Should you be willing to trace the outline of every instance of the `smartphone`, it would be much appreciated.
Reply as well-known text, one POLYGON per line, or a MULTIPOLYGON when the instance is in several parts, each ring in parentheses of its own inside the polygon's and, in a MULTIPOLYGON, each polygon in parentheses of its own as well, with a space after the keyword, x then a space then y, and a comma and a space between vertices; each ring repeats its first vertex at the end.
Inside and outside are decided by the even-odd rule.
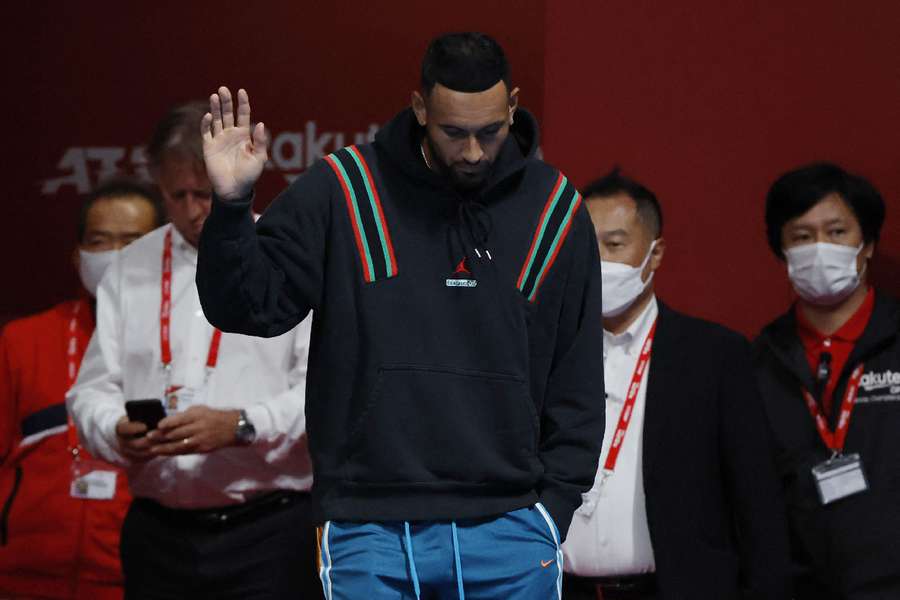
POLYGON ((159 423, 166 415, 162 402, 158 399, 141 399, 126 401, 125 406, 128 419, 135 422, 140 422, 146 425, 148 431, 156 429, 159 423))

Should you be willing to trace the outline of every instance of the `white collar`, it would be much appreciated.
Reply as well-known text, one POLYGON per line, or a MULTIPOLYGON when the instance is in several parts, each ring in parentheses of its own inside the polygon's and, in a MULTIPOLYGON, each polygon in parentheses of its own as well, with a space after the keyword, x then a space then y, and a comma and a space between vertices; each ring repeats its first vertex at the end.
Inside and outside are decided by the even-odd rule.
POLYGON ((183 257, 191 263, 196 266, 197 260, 197 250, 194 246, 187 242, 182 235, 174 225, 170 223, 169 226, 172 232, 173 249, 181 253, 183 257))
POLYGON ((606 347, 621 347, 626 354, 631 354, 633 349, 642 345, 658 315, 658 304, 654 293, 644 309, 622 334, 614 334, 604 329, 604 341, 606 347))

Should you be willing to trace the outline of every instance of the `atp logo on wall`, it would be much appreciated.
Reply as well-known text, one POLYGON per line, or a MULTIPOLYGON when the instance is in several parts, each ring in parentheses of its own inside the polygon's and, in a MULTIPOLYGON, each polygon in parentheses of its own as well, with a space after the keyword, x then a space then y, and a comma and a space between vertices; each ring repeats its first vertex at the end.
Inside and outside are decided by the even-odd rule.
MULTIPOLYGON (((62 192, 85 194, 91 191, 100 181, 117 174, 130 174, 146 181, 151 181, 144 145, 102 146, 71 146, 63 150, 56 164, 56 172, 41 181, 41 195, 54 196, 62 192)), ((379 128, 377 123, 370 124, 365 131, 348 132, 329 130, 320 130, 316 121, 306 121, 301 131, 284 131, 271 135, 268 147, 269 159, 265 170, 278 172, 288 184, 322 157, 347 145, 371 142, 379 128)))

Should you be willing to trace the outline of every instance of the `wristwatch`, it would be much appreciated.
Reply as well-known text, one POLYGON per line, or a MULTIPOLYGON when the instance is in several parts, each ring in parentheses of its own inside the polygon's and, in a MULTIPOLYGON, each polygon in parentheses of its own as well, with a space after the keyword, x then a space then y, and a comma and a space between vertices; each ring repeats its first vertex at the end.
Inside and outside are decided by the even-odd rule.
POLYGON ((252 444, 256 437, 256 431, 254 425, 249 420, 245 410, 242 409, 239 411, 240 415, 235 430, 235 437, 238 444, 244 446, 252 444))

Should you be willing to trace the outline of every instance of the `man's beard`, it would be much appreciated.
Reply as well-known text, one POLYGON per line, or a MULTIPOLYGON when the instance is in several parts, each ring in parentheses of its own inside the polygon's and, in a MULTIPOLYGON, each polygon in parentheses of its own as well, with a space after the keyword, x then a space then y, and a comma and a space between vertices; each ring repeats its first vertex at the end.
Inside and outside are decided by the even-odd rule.
POLYGON ((432 142, 426 135, 424 139, 430 151, 430 162, 435 171, 447 178, 456 190, 465 193, 472 193, 483 187, 488 180, 492 170, 493 164, 485 160, 473 167, 465 164, 452 166, 448 165, 443 161, 432 142))

